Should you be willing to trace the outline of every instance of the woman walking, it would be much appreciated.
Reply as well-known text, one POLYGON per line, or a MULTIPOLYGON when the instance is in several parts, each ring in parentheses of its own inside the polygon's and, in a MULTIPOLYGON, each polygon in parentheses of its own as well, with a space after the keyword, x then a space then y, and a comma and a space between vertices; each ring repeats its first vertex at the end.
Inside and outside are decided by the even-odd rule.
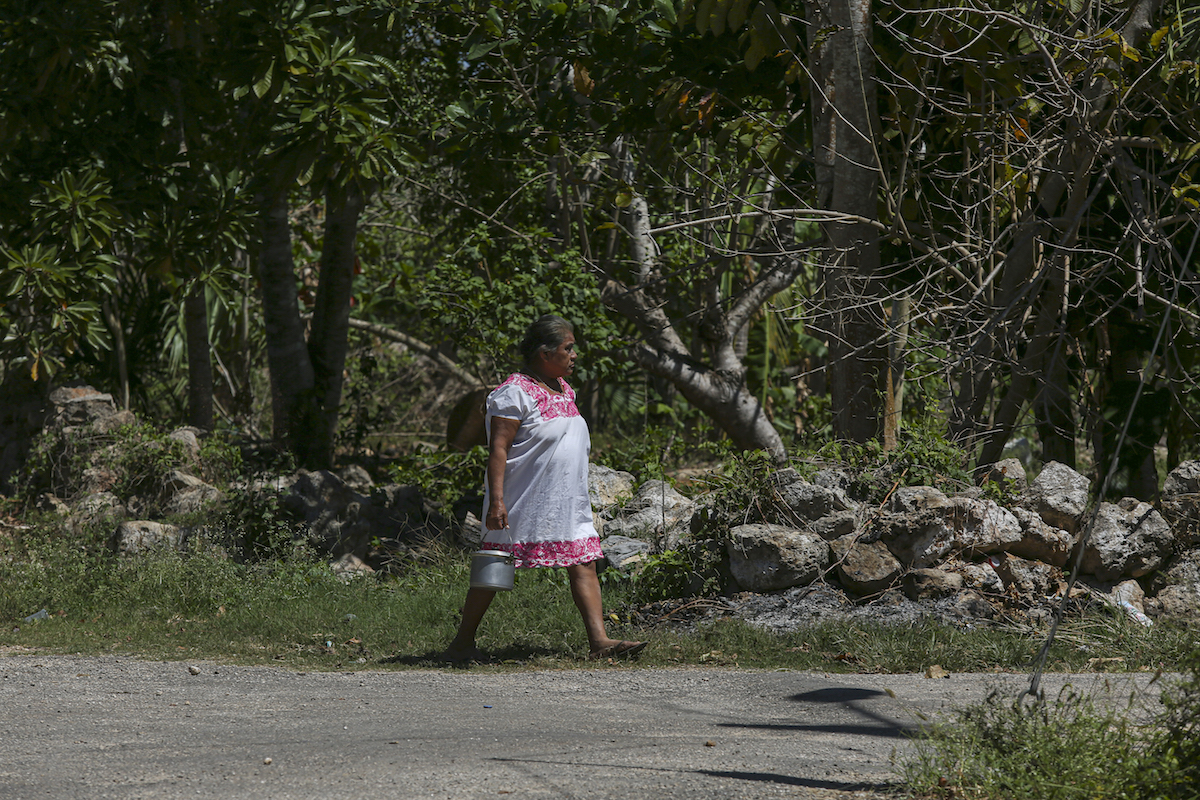
MULTIPOLYGON (((515 567, 566 567, 573 599, 582 617, 588 640, 590 658, 631 657, 640 653, 647 643, 612 639, 606 634, 595 562, 603 556, 593 523, 588 488, 589 431, 575 404, 575 393, 564 379, 573 372, 576 356, 573 325, 560 317, 545 314, 528 327, 519 349, 524 364, 487 397, 486 424, 489 446, 484 503, 485 511, 483 548, 513 553, 515 567)), ((495 595, 495 590, 473 587, 468 590, 457 635, 445 652, 444 659, 458 662, 487 659, 474 643, 478 627, 495 595)))

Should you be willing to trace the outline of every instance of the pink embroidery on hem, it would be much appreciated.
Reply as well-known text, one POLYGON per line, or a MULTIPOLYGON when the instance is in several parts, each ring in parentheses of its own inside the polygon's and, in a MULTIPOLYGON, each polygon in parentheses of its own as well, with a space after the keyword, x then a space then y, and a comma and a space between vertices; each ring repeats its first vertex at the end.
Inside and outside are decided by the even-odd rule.
POLYGON ((501 543, 483 541, 481 548, 502 550, 513 554, 515 567, 520 568, 543 567, 563 567, 591 562, 603 557, 598 536, 590 536, 579 540, 559 542, 501 543))
POLYGON ((555 394, 523 373, 518 372, 509 376, 501 385, 514 384, 518 386, 535 400, 543 420, 547 420, 560 417, 581 416, 574 402, 576 395, 575 391, 559 377, 559 383, 563 394, 555 394))

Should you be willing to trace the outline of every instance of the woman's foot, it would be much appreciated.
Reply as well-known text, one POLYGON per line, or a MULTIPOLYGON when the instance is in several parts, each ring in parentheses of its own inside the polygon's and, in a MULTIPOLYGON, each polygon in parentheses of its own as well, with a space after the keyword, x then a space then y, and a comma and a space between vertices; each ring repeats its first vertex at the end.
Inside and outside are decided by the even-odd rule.
POLYGON ((440 656, 441 661, 453 664, 487 663, 491 660, 485 653, 473 645, 459 645, 452 643, 440 656))
POLYGON ((633 660, 647 647, 648 642, 642 641, 623 641, 613 640, 610 644, 604 645, 590 652, 588 658, 592 660, 610 659, 619 660, 626 659, 633 660))

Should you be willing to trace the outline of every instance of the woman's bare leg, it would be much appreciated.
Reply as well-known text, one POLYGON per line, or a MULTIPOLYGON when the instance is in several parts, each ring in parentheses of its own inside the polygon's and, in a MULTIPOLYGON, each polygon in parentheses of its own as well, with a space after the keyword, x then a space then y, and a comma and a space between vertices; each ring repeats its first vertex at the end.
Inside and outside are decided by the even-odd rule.
POLYGON ((496 594, 495 590, 472 587, 468 591, 462 611, 462 617, 457 635, 447 648, 443 656, 450 660, 469 660, 483 656, 476 647, 475 642, 478 626, 496 594))
POLYGON ((639 643, 612 639, 607 635, 603 615, 602 600, 595 562, 567 567, 573 599, 581 615, 588 638, 590 654, 594 657, 603 655, 609 650, 613 656, 635 648, 640 651, 639 643))

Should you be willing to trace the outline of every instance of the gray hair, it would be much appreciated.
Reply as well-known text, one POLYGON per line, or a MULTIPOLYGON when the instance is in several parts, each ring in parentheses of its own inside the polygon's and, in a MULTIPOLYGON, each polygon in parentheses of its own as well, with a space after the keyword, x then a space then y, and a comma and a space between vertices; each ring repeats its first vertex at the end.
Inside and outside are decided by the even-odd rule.
POLYGON ((533 363, 539 354, 545 352, 552 352, 560 346, 568 334, 573 334, 574 328, 570 322, 563 318, 552 314, 546 314, 534 321, 527 329, 519 347, 519 352, 525 364, 533 363))

